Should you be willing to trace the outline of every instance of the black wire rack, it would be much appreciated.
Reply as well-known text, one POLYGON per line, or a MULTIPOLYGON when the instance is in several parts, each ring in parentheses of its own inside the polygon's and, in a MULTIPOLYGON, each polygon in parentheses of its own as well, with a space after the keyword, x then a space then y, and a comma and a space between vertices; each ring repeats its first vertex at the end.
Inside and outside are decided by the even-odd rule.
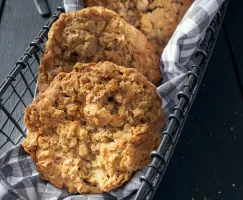
MULTIPOLYGON (((40 62, 40 58, 44 50, 48 32, 53 23, 58 19, 60 14, 65 11, 62 4, 55 12, 42 29, 34 40, 22 55, 8 75, 0 85, 0 155, 12 147, 22 142, 26 136, 26 129, 23 118, 25 107, 29 105, 35 96, 38 72, 38 67, 40 62)), ((135 199, 138 200, 146 199, 147 200, 152 199, 161 181, 167 167, 176 145, 190 109, 196 96, 200 84, 210 58, 227 9, 228 1, 226 0, 206 31, 206 35, 199 45, 199 47, 194 56, 196 64, 192 66, 191 70, 188 74, 188 82, 184 85, 183 90, 178 93, 178 97, 179 101, 177 105, 174 109, 174 113, 170 115, 168 125, 163 134, 162 140, 158 150, 151 153, 152 162, 147 167, 146 175, 140 177, 141 185, 135 195, 135 199)))
POLYGON ((229 2, 230 1, 226 0, 222 5, 220 9, 210 24, 203 39, 198 46, 198 50, 194 54, 194 58, 195 64, 191 67, 191 71, 187 72, 188 78, 188 82, 184 85, 182 90, 177 94, 179 102, 177 104, 174 108, 174 113, 169 116, 169 120, 168 125, 166 129, 163 133, 162 141, 157 151, 151 152, 151 156, 152 162, 148 165, 147 170, 145 175, 140 177, 141 185, 138 191, 136 192, 134 200, 148 200, 152 199, 162 179, 173 153, 185 123, 191 107, 193 103, 200 85, 202 79, 211 56, 223 21, 227 8, 229 2))

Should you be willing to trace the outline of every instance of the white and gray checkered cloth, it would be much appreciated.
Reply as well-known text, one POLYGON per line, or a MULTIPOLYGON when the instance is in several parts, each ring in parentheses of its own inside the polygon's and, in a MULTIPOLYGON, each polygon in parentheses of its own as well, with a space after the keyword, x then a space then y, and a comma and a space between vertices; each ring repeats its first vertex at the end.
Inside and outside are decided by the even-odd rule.
MULTIPOLYGON (((203 38, 206 29, 217 12, 224 0, 195 0, 195 1, 182 20, 166 47, 161 57, 161 62, 160 67, 163 73, 163 83, 158 88, 158 92, 163 98, 163 109, 167 120, 167 118, 178 101, 176 94, 181 90, 183 85, 187 79, 186 73, 189 71, 193 63, 191 59, 193 52, 197 49, 199 41, 203 38)), ((9 199, 34 200, 40 199, 47 200, 55 200, 59 199, 72 200, 109 200, 113 199, 124 200, 133 199, 134 195, 140 184, 139 177, 144 173, 145 169, 138 171, 129 182, 121 187, 110 192, 96 195, 71 195, 64 189, 61 190, 56 188, 47 182, 41 181, 37 172, 36 173, 35 165, 29 156, 24 151, 22 146, 17 146, 0 157, 0 199, 5 200, 9 199)), ((82 0, 64 0, 65 11, 68 12, 81 9, 83 4, 82 0)))

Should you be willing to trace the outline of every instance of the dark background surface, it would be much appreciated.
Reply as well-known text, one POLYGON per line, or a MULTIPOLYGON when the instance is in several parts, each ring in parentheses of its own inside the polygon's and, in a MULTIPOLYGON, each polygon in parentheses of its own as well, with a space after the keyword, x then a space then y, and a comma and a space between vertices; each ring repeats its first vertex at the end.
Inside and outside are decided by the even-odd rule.
MULTIPOLYGON (((242 10, 243 6, 243 1, 231 1, 225 20, 224 29, 222 28, 213 54, 198 93, 171 161, 154 199, 173 200, 211 200, 243 200, 243 194, 243 96, 242 92, 243 78, 243 65, 242 52, 243 38, 242 40, 243 30, 241 27, 243 16, 242 10)), ((47 20, 39 15, 32 0, 7 0, 2 4, 3 0, 0 0, 0 5, 4 5, 0 12, 0 83, 12 68, 20 56, 37 34, 47 20)), ((49 3, 52 13, 62 0, 48 0, 49 3)))

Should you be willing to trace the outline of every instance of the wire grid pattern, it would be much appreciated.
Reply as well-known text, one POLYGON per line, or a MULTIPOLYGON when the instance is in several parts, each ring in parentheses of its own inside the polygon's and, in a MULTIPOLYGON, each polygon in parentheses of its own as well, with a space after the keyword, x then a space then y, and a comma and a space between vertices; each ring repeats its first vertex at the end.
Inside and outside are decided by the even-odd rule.
MULTIPOLYGON (((13 72, 21 68, 19 72, 16 77, 9 75, 7 79, 11 79, 11 83, 4 92, 1 97, 0 106, 0 151, 0 155, 8 150, 13 146, 18 144, 23 141, 23 140, 26 135, 26 128, 23 120, 24 118, 24 111, 25 107, 31 103, 33 99, 35 94, 35 90, 37 82, 38 69, 39 63, 39 59, 35 59, 41 56, 42 52, 44 49, 44 43, 40 47, 40 50, 35 54, 37 56, 31 55, 29 60, 27 61, 25 66, 18 64, 13 68, 13 72)), ((1 89, 5 82, 6 83, 6 78, 0 87, 1 89)), ((21 60, 23 56, 19 59, 21 60)))

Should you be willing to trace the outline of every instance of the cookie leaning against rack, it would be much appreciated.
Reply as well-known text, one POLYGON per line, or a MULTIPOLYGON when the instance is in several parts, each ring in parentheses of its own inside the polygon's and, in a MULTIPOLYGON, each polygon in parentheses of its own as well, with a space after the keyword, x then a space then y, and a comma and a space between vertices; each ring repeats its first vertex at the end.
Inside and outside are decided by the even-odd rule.
POLYGON ((143 32, 147 37, 148 41, 152 44, 155 49, 158 56, 160 56, 164 48, 184 15, 194 0, 132 0, 85 0, 85 7, 98 6, 102 6, 115 11, 127 21, 143 32))
POLYGON ((111 61, 119 65, 131 68, 135 68, 149 79, 151 82, 156 83, 161 79, 161 73, 159 67, 159 58, 155 53, 153 48, 147 41, 146 37, 138 30, 123 19, 115 12, 101 7, 93 7, 74 12, 61 14, 59 19, 55 22, 49 32, 45 51, 41 59, 39 70, 38 87, 39 93, 43 92, 48 87, 50 83, 59 72, 70 72, 75 64, 78 62, 86 63, 104 61, 111 61))
POLYGON ((161 107, 162 102, 156 91, 156 87, 141 74, 137 70, 118 66, 110 62, 101 62, 97 64, 92 63, 88 64, 77 63, 72 72, 68 73, 62 72, 57 75, 49 87, 33 101, 33 103, 27 107, 24 119, 28 129, 28 134, 26 139, 23 144, 25 151, 29 153, 34 161, 40 174, 41 179, 50 181, 55 186, 59 188, 66 187, 71 193, 100 193, 104 191, 108 191, 118 187, 127 181, 135 171, 142 168, 150 162, 150 152, 156 149, 160 142, 160 130, 163 125, 164 121, 163 113, 161 107))

